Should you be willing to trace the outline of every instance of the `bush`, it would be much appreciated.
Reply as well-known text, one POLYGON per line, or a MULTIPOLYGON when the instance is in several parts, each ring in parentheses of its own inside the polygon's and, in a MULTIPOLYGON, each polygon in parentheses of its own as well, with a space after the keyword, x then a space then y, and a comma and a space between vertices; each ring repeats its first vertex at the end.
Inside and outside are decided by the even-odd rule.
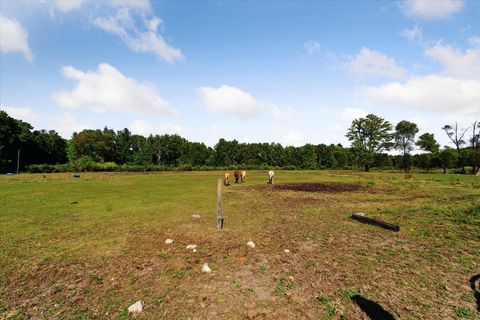
POLYGON ((49 173, 54 172, 54 169, 55 165, 43 164, 36 164, 32 165, 26 166, 26 171, 30 173, 49 173))

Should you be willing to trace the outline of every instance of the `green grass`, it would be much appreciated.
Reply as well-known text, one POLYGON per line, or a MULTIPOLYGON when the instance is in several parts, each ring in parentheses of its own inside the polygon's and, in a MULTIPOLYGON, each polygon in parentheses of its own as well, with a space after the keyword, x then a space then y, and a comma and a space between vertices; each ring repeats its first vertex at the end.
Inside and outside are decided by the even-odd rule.
POLYGON ((249 311, 271 318, 319 318, 340 317, 352 319, 365 317, 351 299, 356 293, 374 301, 402 319, 476 318, 473 295, 468 286, 468 279, 480 271, 480 179, 471 176, 413 173, 407 180, 402 173, 337 171, 277 171, 275 184, 308 182, 360 184, 362 188, 357 191, 339 192, 311 192, 279 191, 266 185, 266 171, 248 171, 246 183, 224 188, 222 202, 225 227, 221 232, 215 231, 216 215, 216 184, 223 172, 165 172, 146 174, 106 173, 82 173, 81 179, 73 179, 70 174, 47 174, 0 176, 0 319, 129 319, 127 307, 139 299, 145 301, 145 311, 137 318, 234 318, 249 311), (400 225, 400 232, 393 232, 349 219, 352 212, 359 212, 400 225), (206 261, 212 269, 212 274, 204 274, 199 270, 206 261), (197 253, 184 249, 187 244, 198 244, 197 253), (253 239, 257 248, 249 249, 244 243, 253 239), (174 239, 174 245, 164 244, 166 238, 174 239), (191 219, 193 214, 201 215, 201 219, 191 219), (312 299, 319 291, 324 295, 312 299))

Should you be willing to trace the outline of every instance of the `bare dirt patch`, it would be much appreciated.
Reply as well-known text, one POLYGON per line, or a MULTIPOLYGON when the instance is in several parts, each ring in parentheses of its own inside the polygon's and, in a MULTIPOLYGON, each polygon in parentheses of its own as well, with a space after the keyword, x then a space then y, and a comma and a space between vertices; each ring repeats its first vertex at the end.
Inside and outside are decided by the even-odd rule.
POLYGON ((348 192, 352 192, 364 190, 368 188, 367 186, 359 184, 350 183, 328 182, 323 183, 300 183, 282 184, 274 185, 273 188, 275 190, 300 191, 301 192, 320 192, 329 193, 348 192))

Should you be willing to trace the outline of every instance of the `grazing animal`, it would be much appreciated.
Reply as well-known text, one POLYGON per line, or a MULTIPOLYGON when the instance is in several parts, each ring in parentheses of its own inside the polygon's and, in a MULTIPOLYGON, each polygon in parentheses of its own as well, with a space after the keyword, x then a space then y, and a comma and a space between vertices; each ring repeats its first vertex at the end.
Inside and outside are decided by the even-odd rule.
POLYGON ((241 179, 241 171, 235 171, 234 173, 235 183, 238 183, 239 179, 241 179))
POLYGON ((273 184, 273 179, 275 175, 274 171, 270 170, 268 173, 268 177, 269 179, 268 184, 273 184))
POLYGON ((225 172, 224 175, 224 184, 225 186, 229 186, 230 184, 230 174, 229 172, 225 172))
POLYGON ((245 182, 246 175, 246 171, 241 171, 241 182, 245 182))

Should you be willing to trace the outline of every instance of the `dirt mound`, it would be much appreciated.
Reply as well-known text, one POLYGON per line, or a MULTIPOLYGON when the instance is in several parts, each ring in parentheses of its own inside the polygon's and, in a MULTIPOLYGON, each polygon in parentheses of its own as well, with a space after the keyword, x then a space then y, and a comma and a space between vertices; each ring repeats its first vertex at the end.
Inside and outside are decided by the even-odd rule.
POLYGON ((360 184, 347 183, 331 182, 324 182, 322 183, 297 183, 283 184, 273 185, 274 189, 279 190, 299 191, 306 192, 324 192, 329 193, 329 192, 333 193, 338 192, 352 192, 367 188, 360 184))

